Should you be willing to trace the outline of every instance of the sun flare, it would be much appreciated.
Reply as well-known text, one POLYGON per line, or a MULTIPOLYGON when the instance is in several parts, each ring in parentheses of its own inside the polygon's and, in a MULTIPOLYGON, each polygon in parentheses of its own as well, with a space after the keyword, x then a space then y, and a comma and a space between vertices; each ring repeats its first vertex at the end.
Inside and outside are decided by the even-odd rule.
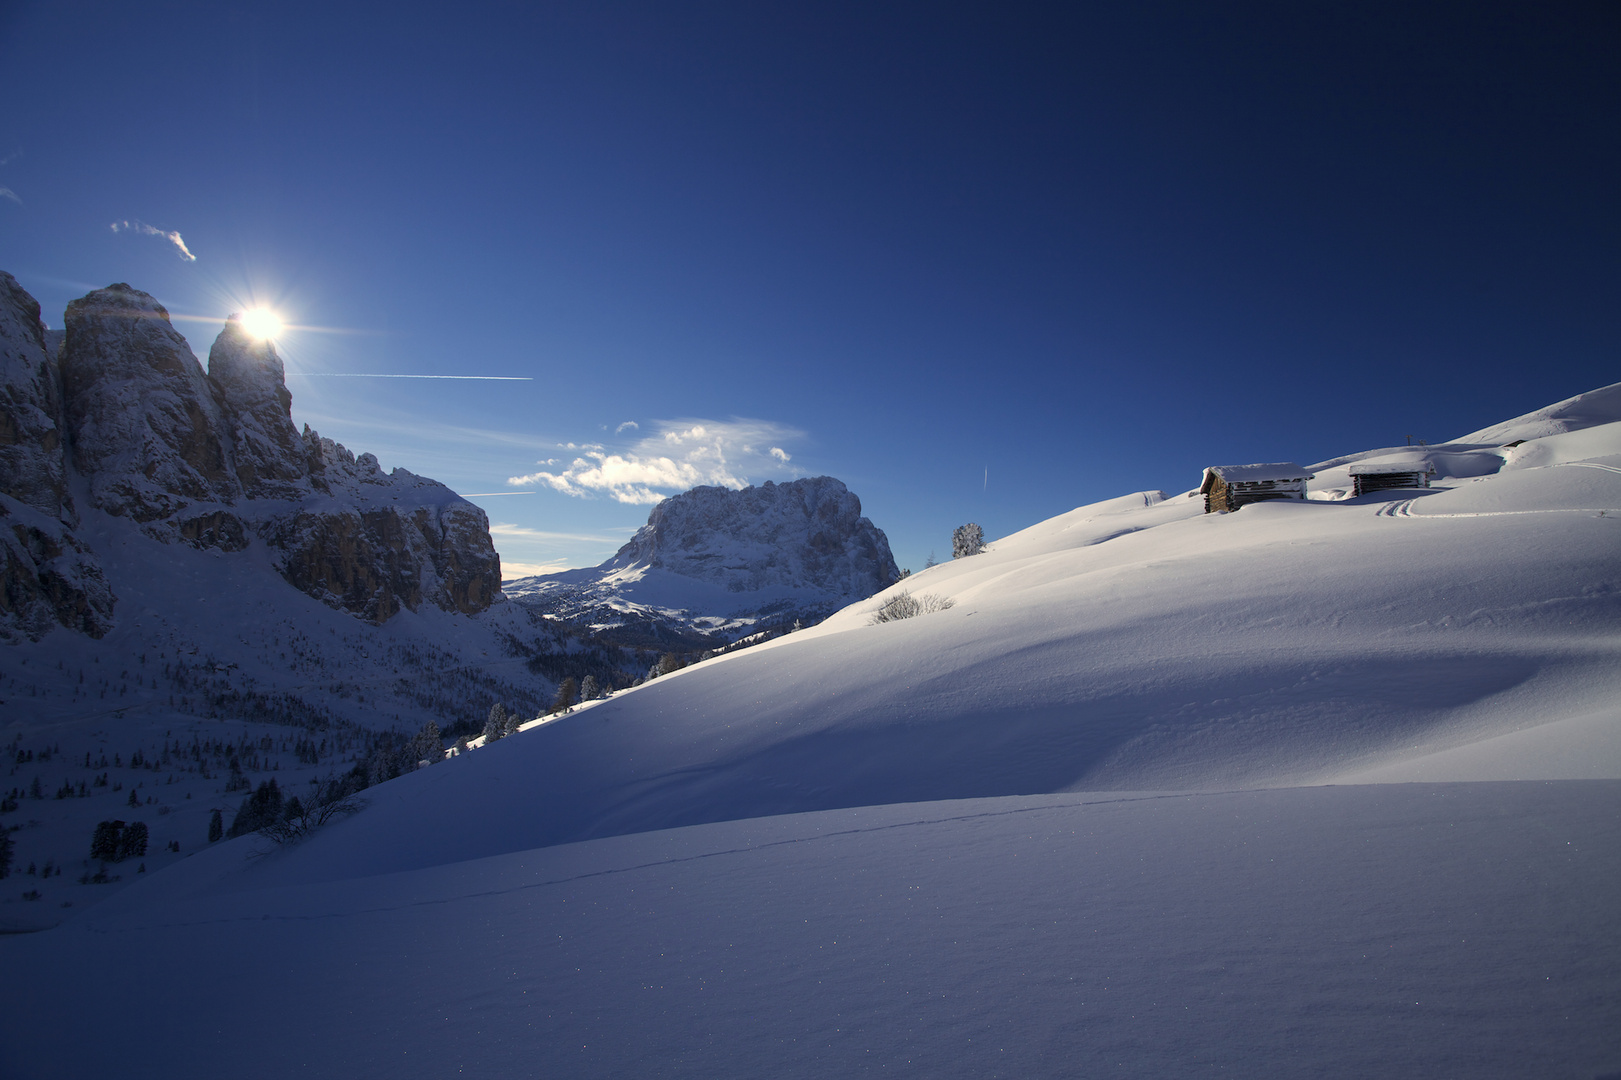
POLYGON ((256 308, 242 313, 239 317, 240 324, 246 332, 255 338, 265 340, 276 338, 284 327, 281 319, 272 311, 262 308, 256 308))

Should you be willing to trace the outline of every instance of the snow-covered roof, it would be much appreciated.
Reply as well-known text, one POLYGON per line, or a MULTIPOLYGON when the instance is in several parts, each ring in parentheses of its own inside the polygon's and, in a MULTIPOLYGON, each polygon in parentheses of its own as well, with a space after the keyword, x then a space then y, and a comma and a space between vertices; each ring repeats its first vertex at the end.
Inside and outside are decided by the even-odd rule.
POLYGON ((1303 467, 1294 462, 1279 462, 1239 465, 1207 466, 1200 492, 1208 491, 1213 476, 1217 476, 1227 483, 1276 481, 1283 480, 1310 480, 1313 474, 1303 467))
POLYGON ((1349 475, 1391 474, 1400 473, 1417 473, 1423 475, 1433 475, 1436 470, 1432 462, 1425 460, 1385 462, 1361 462, 1353 464, 1349 467, 1349 475))

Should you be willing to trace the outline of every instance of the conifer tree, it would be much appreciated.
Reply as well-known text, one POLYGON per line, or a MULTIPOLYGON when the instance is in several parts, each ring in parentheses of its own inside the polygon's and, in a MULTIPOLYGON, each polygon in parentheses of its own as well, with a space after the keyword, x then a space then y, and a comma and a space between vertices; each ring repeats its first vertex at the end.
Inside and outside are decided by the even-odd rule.
POLYGON ((423 760, 436 765, 443 757, 442 734, 437 724, 430 719, 413 737, 410 750, 412 765, 423 760))
POLYGON ((104 862, 116 861, 119 857, 120 841, 125 823, 119 819, 99 822, 94 830, 90 853, 90 858, 104 862))
POLYGON ((557 693, 552 705, 552 713, 569 711, 579 699, 579 685, 573 677, 569 675, 559 685, 557 693))
POLYGON ((272 778, 260 784, 254 792, 244 800, 233 821, 227 835, 234 838, 260 829, 275 822, 281 816, 283 797, 276 780, 272 778))
POLYGON ((221 809, 215 808, 212 813, 208 830, 208 842, 213 843, 223 838, 224 830, 221 809))
POLYGON ((507 724, 508 720, 505 705, 497 701, 491 708, 483 733, 486 744, 497 740, 505 736, 508 732, 507 724))
POLYGON ((144 857, 148 846, 149 830, 144 822, 134 822, 126 827, 118 839, 116 860, 120 861, 133 857, 144 857))
POLYGON ((588 701, 597 699, 601 693, 601 688, 593 675, 587 674, 580 687, 580 700, 588 701))
POLYGON ((0 880, 9 875, 14 855, 14 843, 10 835, 10 829, 0 825, 0 880))

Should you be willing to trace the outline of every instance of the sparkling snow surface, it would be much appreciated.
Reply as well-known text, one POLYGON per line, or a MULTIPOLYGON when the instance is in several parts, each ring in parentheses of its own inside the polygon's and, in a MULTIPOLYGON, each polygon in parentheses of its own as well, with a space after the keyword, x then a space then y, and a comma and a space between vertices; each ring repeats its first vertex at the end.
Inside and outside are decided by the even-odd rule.
POLYGON ((1380 450, 1314 465, 1313 499, 1205 516, 1201 499, 1145 493, 1074 510, 902 583, 956 605, 900 623, 869 625, 882 593, 802 633, 705 663, 369 792, 370 807, 291 850, 247 837, 183 860, 52 931, 0 940, 0 1056, 6 1076, 849 1076, 1606 1076, 1621 1068, 1621 390, 1613 386, 1441 447, 1380 450), (1345 498, 1350 463, 1412 453, 1437 464, 1434 488, 1345 498))

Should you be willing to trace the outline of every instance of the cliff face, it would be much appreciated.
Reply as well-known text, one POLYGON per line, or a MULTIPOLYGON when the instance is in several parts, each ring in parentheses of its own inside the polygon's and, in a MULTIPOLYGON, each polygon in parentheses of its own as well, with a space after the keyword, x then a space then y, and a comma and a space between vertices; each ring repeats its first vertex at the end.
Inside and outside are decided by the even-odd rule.
POLYGON ((752 592, 775 586, 795 589, 810 588, 854 600, 869 596, 895 581, 900 576, 884 534, 862 515, 860 501, 839 479, 824 476, 777 484, 772 482, 738 491, 720 487, 699 487, 665 500, 653 508, 648 521, 606 566, 616 568, 651 567, 739 592, 752 592))
POLYGON ((385 475, 371 455, 356 456, 332 441, 293 426, 283 364, 270 342, 254 340, 233 317, 212 346, 206 375, 160 303, 141 291, 116 283, 69 304, 59 351, 41 324, 38 305, 9 274, 0 273, 0 606, 0 636, 39 636, 56 624, 99 636, 110 627, 115 599, 90 548, 77 535, 76 486, 93 508, 134 523, 150 541, 233 552, 260 541, 272 549, 272 562, 288 583, 334 607, 376 623, 425 602, 464 614, 482 611, 500 595, 500 566, 483 512, 438 483, 398 468, 385 475))
POLYGON ((811 624, 894 583, 900 576, 884 533, 862 514, 861 501, 836 478, 819 477, 778 484, 770 482, 739 491, 702 486, 664 500, 652 510, 647 524, 610 560, 596 567, 527 578, 507 583, 506 596, 558 619, 590 626, 615 643, 654 648, 705 648, 758 633, 811 624))
POLYGON ((57 624, 100 638, 111 627, 114 598, 97 560, 72 532, 79 518, 68 486, 61 385, 40 317, 39 306, 8 273, 0 272, 0 637, 19 633, 36 639, 57 624))

